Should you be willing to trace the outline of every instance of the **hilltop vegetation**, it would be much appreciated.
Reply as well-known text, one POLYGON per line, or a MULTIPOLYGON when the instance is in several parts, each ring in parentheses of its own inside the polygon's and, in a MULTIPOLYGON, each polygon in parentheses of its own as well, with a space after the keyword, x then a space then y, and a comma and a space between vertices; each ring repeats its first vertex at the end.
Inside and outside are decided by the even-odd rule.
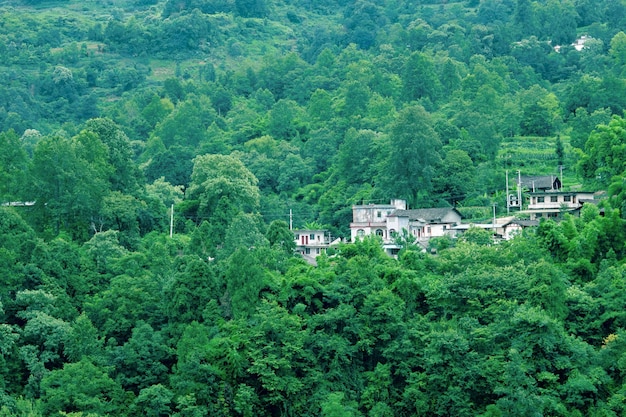
POLYGON ((0 209, 0 416, 361 416, 530 416, 619 416, 624 414, 624 326, 626 126, 626 5, 619 1, 494 0, 432 1, 189 0, 11 1, 0 3, 0 202, 26 203, 0 209), (495 247, 482 230, 471 230, 459 241, 440 241, 436 258, 404 246, 397 260, 386 257, 375 239, 344 245, 314 268, 293 255, 293 236, 286 221, 328 229, 333 236, 348 237, 352 204, 405 198, 412 208, 456 204, 469 214, 505 208, 504 170, 523 170, 524 174, 555 174, 564 166, 564 185, 606 191, 607 199, 558 224, 545 220, 536 230, 495 247), (583 49, 572 45, 585 35, 583 49))

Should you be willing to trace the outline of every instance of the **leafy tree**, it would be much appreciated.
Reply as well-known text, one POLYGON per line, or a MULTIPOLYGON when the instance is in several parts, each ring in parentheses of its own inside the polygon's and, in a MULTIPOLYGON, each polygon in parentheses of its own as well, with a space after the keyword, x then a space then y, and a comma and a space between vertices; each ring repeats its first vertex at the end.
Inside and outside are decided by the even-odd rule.
POLYGON ((141 113, 144 118, 148 123, 153 128, 174 110, 174 105, 169 99, 165 98, 160 98, 158 95, 154 94, 151 99, 149 103, 144 107, 141 113))
POLYGON ((556 96, 540 88, 533 87, 528 91, 521 94, 521 103, 523 111, 522 118, 520 125, 522 134, 525 135, 547 136, 553 134, 557 127, 560 117, 560 110, 558 100, 556 96))
POLYGON ((209 330, 206 326, 193 321, 191 324, 187 325, 182 336, 177 343, 176 352, 176 363, 171 378, 171 386, 174 393, 182 398, 178 400, 182 415, 205 415, 210 412, 215 411, 218 405, 218 398, 220 387, 219 370, 212 364, 204 360, 209 352, 209 330))
POLYGON ((4 202, 13 201, 21 194, 20 187, 22 186, 24 174, 27 168, 27 156, 21 145, 19 136, 12 130, 0 133, 0 147, 3 151, 0 155, 0 198, 4 202))
POLYGON ((547 31, 546 36, 556 45, 566 45, 572 43, 576 37, 577 22, 580 18, 572 1, 568 0, 564 1, 549 0, 544 6, 542 12, 544 24, 541 26, 547 31))
POLYGON ((623 73, 624 69, 626 66, 626 34, 620 30, 611 40, 609 54, 613 59, 615 64, 616 72, 620 74, 623 73))
POLYGON ((230 302, 229 309, 234 318, 248 318, 253 314, 260 301, 260 293, 271 283, 269 272, 264 269, 260 262, 259 256, 262 252, 254 248, 249 248, 239 247, 230 257, 225 275, 226 287, 230 302))
POLYGON ((374 175, 377 159, 378 144, 381 140, 379 135, 372 131, 363 130, 358 131, 351 127, 346 133, 343 142, 340 146, 335 158, 334 166, 341 178, 351 184, 359 184, 371 182, 374 175))
POLYGON ((365 115, 368 103, 371 96, 371 91, 367 86, 358 81, 349 81, 344 87, 341 95, 343 100, 337 100, 335 107, 339 113, 348 118, 353 117, 362 117, 365 115))
POLYGON ((171 205, 180 203, 184 197, 183 186, 176 186, 164 181, 164 177, 160 177, 150 184, 146 184, 146 193, 151 197, 158 199, 165 207, 169 207, 171 205))
POLYGON ((153 156, 145 169, 145 176, 148 181, 154 181, 162 177, 168 182, 173 185, 188 187, 193 166, 193 161, 194 154, 190 149, 175 145, 153 156))
POLYGON ((321 405, 322 417, 351 417, 359 415, 354 402, 350 404, 344 404, 345 393, 341 392, 332 392, 334 393, 329 393, 327 398, 321 405))
POLYGON ((172 281, 165 289, 165 296, 167 313, 173 323, 179 326, 190 323, 193 321, 202 322, 204 311, 212 300, 217 300, 221 295, 221 281, 217 275, 217 270, 204 260, 194 257, 190 257, 179 269, 172 281))
POLYGON ((268 12, 267 6, 265 0, 235 0, 235 8, 238 14, 243 17, 250 18, 254 17, 258 18, 266 16, 268 12))
POLYGON ((87 255, 93 263, 97 272, 101 274, 112 272, 114 261, 124 256, 127 252, 125 248, 120 245, 119 238, 119 231, 108 230, 107 231, 95 233, 91 239, 84 244, 87 255))
POLYGON ((314 91, 309 100, 307 109, 308 113, 313 120, 322 122, 323 121, 329 121, 333 117, 332 102, 332 98, 331 94, 327 91, 322 89, 318 89, 314 91))
POLYGON ((273 107, 270 113, 268 126, 270 134, 276 138, 280 139, 289 140, 296 138, 300 133, 297 124, 297 116, 300 110, 295 102, 283 99, 278 101, 273 107))
POLYGON ((207 139, 207 128, 215 121, 217 116, 215 111, 212 106, 209 98, 205 96, 190 95, 176 105, 176 107, 162 122, 158 124, 153 134, 160 138, 167 148, 177 145, 187 148, 195 148, 207 139))
POLYGON ((407 101, 418 100, 422 98, 426 98, 433 102, 437 101, 441 89, 441 85, 432 60, 428 55, 420 52, 414 52, 408 59, 403 69, 402 75, 404 96, 407 101))
POLYGON ((139 172, 133 161, 133 154, 130 141, 121 128, 109 119, 100 118, 88 121, 85 125, 85 130, 97 134, 99 138, 106 147, 107 151, 107 162, 112 166, 113 170, 109 178, 111 184, 111 188, 115 191, 131 193, 137 189, 139 178, 139 172))
POLYGON ((103 345, 104 341, 98 336, 98 331, 86 314, 82 313, 72 324, 64 348, 64 353, 71 362, 78 362, 87 357, 91 362, 100 363, 103 361, 103 345))
POLYGON ((166 417, 172 415, 173 392, 164 385, 160 384, 156 384, 141 390, 131 407, 131 411, 134 411, 136 415, 139 415, 153 417, 166 417))
POLYGON ((323 172, 329 168, 339 145, 339 139, 331 129, 323 128, 309 132, 309 137, 302 149, 302 157, 312 161, 313 174, 323 172))
POLYGON ((110 364, 113 364, 116 371, 112 374, 125 390, 137 393, 154 385, 166 383, 168 371, 168 365, 171 360, 171 351, 166 345, 161 333, 155 330, 147 323, 139 321, 133 329, 131 338, 122 346, 109 348, 107 354, 110 364))
POLYGON ((140 211, 145 208, 145 203, 129 195, 125 195, 119 192, 112 192, 103 199, 102 216, 102 221, 107 227, 120 232, 119 236, 120 242, 124 246, 130 248, 135 248, 137 243, 136 241, 139 236, 139 224, 138 220, 140 211))
POLYGON ((267 240, 262 232, 262 218, 258 215, 247 213, 240 213, 232 219, 226 230, 224 240, 223 251, 227 256, 233 253, 240 248, 247 248, 251 250, 255 248, 263 247, 268 245, 267 240))
POLYGON ((435 190, 443 196, 455 201, 463 200, 474 188, 476 174, 473 162, 465 150, 452 149, 447 151, 440 168, 437 171, 437 175, 433 180, 435 190))
POLYGON ((123 392, 120 386, 108 376, 106 372, 95 365, 86 358, 79 362, 66 364, 62 369, 52 371, 45 376, 42 381, 42 400, 45 414, 51 416, 56 415, 61 416, 63 412, 74 412, 93 413, 97 415, 117 414, 122 411, 124 400, 123 392))
POLYGON ((598 181, 601 184, 607 185, 611 178, 617 175, 621 175, 626 169, 624 163, 626 156, 626 132, 625 134, 626 123, 623 118, 614 115, 608 125, 599 125, 590 135, 585 145, 585 153, 579 162, 579 169, 581 174, 585 179, 598 181))
POLYGON ((559 134, 557 136, 555 144, 555 152, 557 157, 557 161, 558 165, 562 166, 564 162, 565 154, 564 147, 559 134))
POLYGON ((440 163, 440 155, 441 143, 433 128, 430 116, 422 106, 410 106, 400 112, 397 120, 392 126, 387 145, 388 153, 384 162, 383 177, 378 180, 384 186, 387 194, 392 196, 404 198, 413 204, 425 198, 432 189, 432 182, 435 167, 440 163))
POLYGON ((111 169, 105 158, 106 147, 102 142, 94 141, 90 135, 82 135, 73 140, 58 137, 45 139, 40 142, 35 150, 30 171, 31 181, 29 192, 36 197, 38 218, 42 228, 49 227, 56 233, 62 230, 71 230, 73 234, 84 238, 89 225, 98 214, 104 197, 108 191, 107 178, 111 169))
POLYGON ((194 158, 194 166, 188 191, 188 197, 200 201, 198 214, 202 216, 213 216, 220 202, 226 199, 238 210, 248 212, 253 210, 259 205, 259 191, 257 187, 258 180, 239 160, 231 156, 219 155, 201 155, 194 158))
POLYGON ((270 223, 266 232, 266 236, 271 246, 276 248, 289 254, 293 254, 295 247, 294 235, 286 221, 280 220, 275 220, 270 223))
POLYGON ((574 148, 584 149, 585 144, 590 134, 597 126, 602 124, 605 125, 609 123, 611 118, 610 110, 606 109, 599 109, 590 114, 585 108, 579 108, 574 111, 567 124, 573 128, 570 134, 570 143, 574 148))
POLYGON ((285 412, 303 414, 307 408, 307 396, 303 394, 308 387, 306 382, 315 381, 308 378, 314 373, 312 358, 309 351, 304 348, 307 341, 307 331, 304 327, 303 321, 299 316, 290 314, 283 308, 276 303, 264 301, 260 303, 257 313, 255 317, 259 324, 250 329, 250 344, 249 349, 250 365, 246 372, 258 381, 258 391, 266 393, 261 397, 261 409, 283 409, 285 412))
POLYGON ((85 303, 85 310, 96 327, 108 338, 115 338, 118 342, 123 343, 131 338, 133 329, 141 321, 155 327, 163 325, 165 319, 163 315, 161 299, 163 288, 163 284, 157 281, 151 276, 144 274, 131 277, 127 275, 120 275, 112 278, 109 287, 95 295, 85 303))
POLYGON ((277 191, 289 193, 295 191, 306 184, 310 182, 311 172, 311 167, 307 163, 308 161, 303 160, 299 155, 290 153, 285 158, 280 165, 280 173, 278 177, 277 191))

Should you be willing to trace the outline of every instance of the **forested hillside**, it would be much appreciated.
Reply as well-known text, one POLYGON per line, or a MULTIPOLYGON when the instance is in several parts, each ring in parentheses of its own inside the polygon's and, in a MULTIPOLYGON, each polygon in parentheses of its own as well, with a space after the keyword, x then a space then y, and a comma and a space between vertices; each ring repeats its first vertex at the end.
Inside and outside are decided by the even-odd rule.
POLYGON ((0 416, 530 416, 621 416, 626 414, 626 118, 626 4, 621 0, 357 0, 0 0, 0 416), (439 239, 435 256, 405 241, 397 260, 385 255, 377 238, 343 244, 311 266, 294 254, 293 226, 329 230, 333 237, 348 238, 353 204, 405 198, 411 208, 457 206, 471 221, 506 211, 505 172, 521 170, 527 175, 555 175, 562 169, 565 188, 603 191, 607 198, 558 223, 548 220, 512 240, 494 245, 488 232, 471 228, 460 240, 439 239))

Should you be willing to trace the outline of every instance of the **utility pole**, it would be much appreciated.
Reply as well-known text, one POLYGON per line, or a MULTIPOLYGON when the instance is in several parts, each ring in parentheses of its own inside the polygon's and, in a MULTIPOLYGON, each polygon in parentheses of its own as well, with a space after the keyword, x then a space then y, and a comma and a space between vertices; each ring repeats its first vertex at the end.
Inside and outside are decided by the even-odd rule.
POLYGON ((493 203, 493 224, 492 222, 493 233, 495 236, 496 232, 496 209, 497 203, 493 203))
POLYGON ((174 210, 174 206, 172 203, 171 207, 170 220, 170 238, 174 237, 173 236, 173 228, 174 210))
POLYGON ((510 212, 510 204, 509 191, 509 187, 508 170, 505 171, 506 175, 506 200, 507 212, 507 216, 510 212))
POLYGON ((289 212, 289 229, 292 230, 293 230, 293 216, 292 209, 290 209, 289 212))
POLYGON ((518 170, 518 181, 517 185, 518 197, 518 205, 520 209, 520 212, 523 208, 522 200, 521 183, 521 172, 522 171, 518 170))

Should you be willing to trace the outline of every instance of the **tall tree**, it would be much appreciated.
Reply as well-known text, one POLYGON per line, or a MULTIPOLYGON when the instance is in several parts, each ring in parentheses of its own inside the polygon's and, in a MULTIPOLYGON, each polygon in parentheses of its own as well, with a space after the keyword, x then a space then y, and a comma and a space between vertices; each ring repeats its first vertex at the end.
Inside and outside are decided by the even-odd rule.
POLYGON ((244 212, 250 212, 258 207, 260 195, 257 185, 259 180, 245 167, 241 161, 232 156, 220 155, 202 155, 195 158, 190 187, 188 193, 188 197, 199 201, 198 215, 202 217, 211 217, 216 211, 221 200, 228 200, 233 207, 244 212))
POLYGON ((109 192, 108 178, 112 168, 106 161, 107 149, 103 143, 94 139, 94 135, 86 133, 72 139, 57 137, 46 138, 40 142, 35 150, 30 171, 31 181, 29 191, 36 203, 38 220, 43 228, 50 228, 55 232, 66 230, 77 236, 85 238, 90 225, 98 215, 104 196, 109 192))
POLYGON ((435 168, 441 161, 440 153, 441 147, 441 142, 433 127, 432 119, 423 107, 415 105, 405 108, 400 112, 396 121, 392 126, 387 142, 388 153, 378 179, 383 191, 391 197, 404 198, 413 204, 426 200, 433 189, 432 180, 435 174, 435 168))
POLYGON ((453 202, 462 200, 466 198, 468 193, 474 189, 476 171, 472 160, 465 150, 452 149, 447 151, 441 166, 437 171, 437 175, 434 181, 436 191, 453 202))
POLYGON ((429 56, 421 52, 414 52, 410 56, 405 64, 402 72, 403 90, 404 96, 407 101, 415 100, 426 98, 433 102, 438 99, 441 89, 441 84, 435 70, 433 61, 429 56))
POLYGON ((612 178, 617 175, 622 175, 626 169, 626 120, 618 116, 614 116, 607 125, 599 125, 590 135, 585 145, 585 153, 579 162, 579 170, 584 179, 595 180, 604 186, 608 185, 612 178))
POLYGON ((27 166, 27 156, 21 145, 19 136, 12 130, 0 133, 0 149, 2 150, 0 154, 0 202, 7 202, 15 199, 22 193, 20 192, 23 179, 27 166))
POLYGON ((111 120, 104 118, 96 118, 88 121, 85 126, 85 131, 97 134, 99 139, 106 147, 107 152, 106 159, 113 169, 109 176, 109 180, 113 191, 120 191, 126 193, 131 193, 137 190, 140 173, 133 160, 133 153, 129 139, 120 126, 111 120))

